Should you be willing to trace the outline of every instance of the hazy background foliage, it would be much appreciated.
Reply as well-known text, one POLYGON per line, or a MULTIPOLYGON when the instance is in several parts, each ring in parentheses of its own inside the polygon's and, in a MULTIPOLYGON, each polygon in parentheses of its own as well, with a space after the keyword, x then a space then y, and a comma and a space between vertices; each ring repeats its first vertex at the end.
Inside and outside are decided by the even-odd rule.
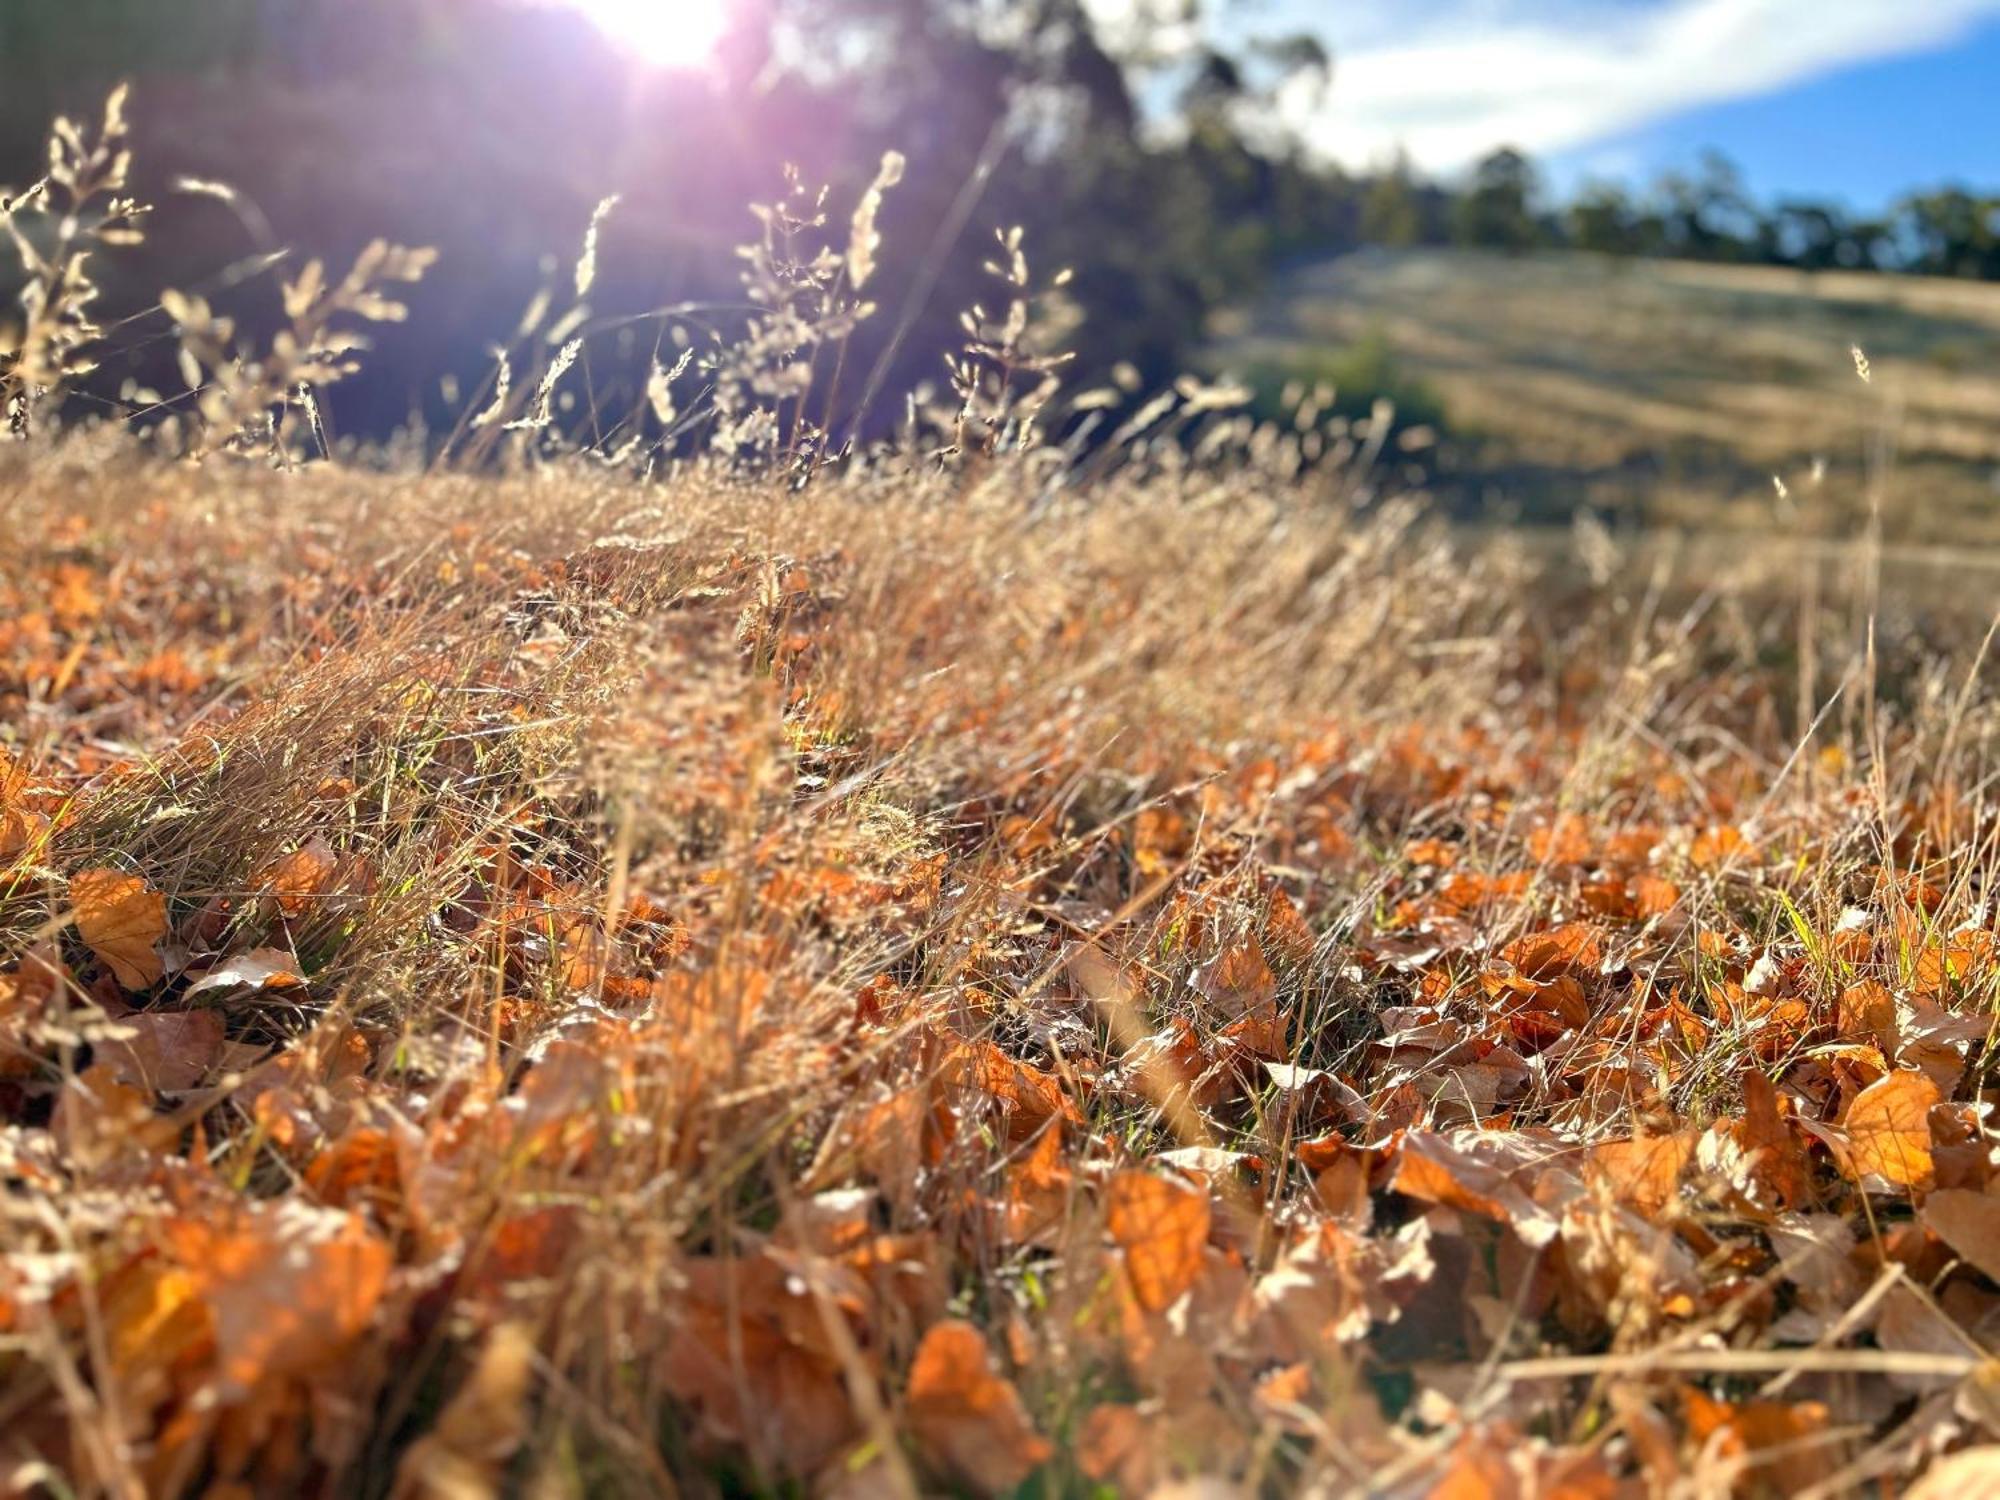
MULTIPOLYGON (((1338 65, 1307 36, 1260 36, 1237 20, 1233 53, 1201 43, 1202 0, 1160 0, 1112 36, 1079 0, 742 0, 712 67, 696 72, 637 67, 568 6, 489 0, 212 0, 169 7, 142 0, 24 0, 0 13, 0 184, 32 181, 47 121, 58 111, 88 118, 114 80, 132 78, 143 196, 164 203, 181 177, 228 181, 247 206, 194 199, 159 217, 145 251, 101 268, 112 314, 142 311, 161 284, 220 291, 216 303, 253 327, 275 315, 268 273, 233 284, 227 268, 276 245, 341 261, 377 234, 441 249, 447 271, 419 291, 409 325, 386 335, 369 380, 338 392, 333 416, 341 430, 383 435, 419 413, 432 428, 451 419, 440 377, 469 386, 601 196, 624 194, 592 306, 602 318, 697 301, 725 326, 740 296, 733 246, 748 235, 747 203, 778 197, 785 163, 850 203, 888 148, 907 152, 911 170, 884 210, 884 312, 863 330, 856 353, 870 360, 903 328, 888 391, 938 377, 961 310, 983 293, 977 250, 994 224, 1025 224, 1038 265, 1071 265, 1083 379, 1127 361, 1148 386, 1184 370, 1216 307, 1252 297, 1276 268, 1361 245, 1546 247, 1814 267, 1887 267, 1961 276, 2000 276, 1996 200, 1959 189, 1922 194, 1873 219, 1820 203, 1754 204, 1725 158, 1643 189, 1597 183, 1566 204, 1550 201, 1531 159, 1502 146, 1461 184, 1426 182, 1401 162, 1360 177, 1308 157, 1276 123, 1279 90, 1339 88, 1338 65)), ((127 378, 173 390, 169 340, 158 322, 129 329, 93 388, 108 396, 127 378)), ((615 341, 649 347, 665 328, 662 320, 626 325, 615 341)), ((631 379, 644 360, 606 361, 605 380, 631 379)))

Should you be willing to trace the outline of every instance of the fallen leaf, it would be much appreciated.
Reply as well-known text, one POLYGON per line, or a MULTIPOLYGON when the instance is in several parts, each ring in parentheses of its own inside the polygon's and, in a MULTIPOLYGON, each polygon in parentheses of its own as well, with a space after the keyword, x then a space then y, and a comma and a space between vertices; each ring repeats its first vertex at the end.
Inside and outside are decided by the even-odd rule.
POLYGON ((189 985, 186 993, 190 996, 213 990, 284 988, 298 987, 304 983, 297 960, 283 950, 272 948, 258 948, 229 958, 205 971, 189 985))
POLYGON ((306 913, 316 896, 324 894, 338 867, 338 856, 324 838, 315 835, 304 845, 269 864, 252 876, 251 887, 272 894, 282 916, 296 917, 306 913))
POLYGON ((178 1218, 169 1223, 166 1237, 180 1263, 198 1279, 214 1318, 220 1382, 228 1393, 241 1397, 269 1378, 306 1375, 336 1367, 353 1340, 369 1327, 387 1285, 393 1257, 391 1248, 358 1214, 318 1209, 291 1199, 215 1219, 178 1218))
POLYGON ((97 957, 109 967, 120 985, 135 992, 160 982, 165 968, 155 945, 167 932, 164 895, 150 888, 143 878, 113 869, 101 868, 80 872, 70 880, 69 893, 79 934, 97 957))
POLYGON ((1512 1179, 1512 1170, 1527 1163, 1510 1160, 1504 1153, 1513 1146, 1496 1132, 1464 1131, 1445 1134, 1412 1130, 1404 1135, 1390 1187, 1407 1195, 1507 1223, 1530 1246, 1548 1245, 1559 1231, 1555 1220, 1512 1179))
POLYGON ((917 1350, 906 1395, 911 1431, 931 1457, 981 1493, 996 1494, 1015 1489, 1054 1454, 1051 1445, 1035 1432, 1014 1386, 995 1370, 985 1340, 971 1323, 948 1319, 929 1328, 917 1350))
POLYGON ((1961 1189, 1945 1189, 1928 1194, 1918 1214, 1923 1223, 1968 1264, 1995 1281, 2000 1281, 2000 1199, 1978 1192, 1961 1189))
POLYGON ((1872 1173, 1893 1184, 1919 1191, 1927 1189, 1934 1179, 1928 1111, 1939 1099, 1938 1089, 1923 1073, 1912 1070, 1889 1073, 1854 1097, 1843 1121, 1848 1155, 1857 1177, 1872 1173))
POLYGON ((1210 1230, 1210 1207, 1207 1195, 1147 1172, 1125 1171, 1112 1178, 1108 1192, 1108 1228, 1123 1252, 1126 1273, 1138 1304, 1149 1311, 1161 1311, 1175 1303, 1198 1279, 1210 1230))
POLYGON ((198 1087, 219 1058, 226 1038, 222 1018, 212 1011, 150 1011, 129 1016, 119 1024, 130 1034, 100 1045, 96 1056, 119 1080, 151 1093, 180 1091, 198 1087))
POLYGON ((1982 1497, 2000 1495, 2000 1445, 1989 1444, 1967 1449, 1941 1459, 1913 1486, 1905 1492, 1905 1500, 1978 1500, 1982 1497))
POLYGON ((534 1353, 533 1336, 518 1323, 503 1323, 492 1329, 468 1378, 448 1403, 435 1428, 410 1447, 399 1465, 392 1494, 395 1500, 483 1500, 503 1493, 504 1467, 523 1441, 534 1353))

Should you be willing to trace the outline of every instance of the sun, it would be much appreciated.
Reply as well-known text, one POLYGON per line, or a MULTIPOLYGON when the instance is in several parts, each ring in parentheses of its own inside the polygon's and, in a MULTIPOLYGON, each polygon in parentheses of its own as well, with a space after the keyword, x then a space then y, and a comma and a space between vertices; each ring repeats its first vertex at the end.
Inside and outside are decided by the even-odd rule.
POLYGON ((607 37, 650 65, 665 68, 695 68, 709 62, 722 38, 729 21, 726 0, 569 0, 576 8, 591 20, 607 37))

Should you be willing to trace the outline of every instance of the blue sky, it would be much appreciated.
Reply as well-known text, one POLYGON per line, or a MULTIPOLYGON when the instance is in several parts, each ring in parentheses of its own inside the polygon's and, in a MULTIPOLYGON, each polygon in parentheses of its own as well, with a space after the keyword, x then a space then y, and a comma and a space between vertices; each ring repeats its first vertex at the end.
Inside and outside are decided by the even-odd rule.
POLYGON ((1963 38, 1923 52, 1853 65, 1760 95, 1674 114, 1647 126, 1557 154, 1548 161, 1551 179, 1561 188, 1593 173, 1620 178, 1649 177, 1664 167, 1685 165, 1707 146, 1721 147, 1741 165, 1751 186, 1761 197, 1795 195, 1843 200, 1856 209, 1873 211, 1912 187, 1957 182, 2000 191, 2000 16, 1976 24, 1963 38))
MULTIPOLYGON (((1758 194, 1835 197, 1863 209, 1878 206, 1907 187, 1955 179, 2000 188, 2000 0, 1238 0, 1236 26, 1313 29, 1337 55, 1333 87, 1323 100, 1297 100, 1292 120, 1325 152, 1354 166, 1379 164, 1401 146, 1425 170, 1449 174, 1497 143, 1519 144, 1547 164, 1558 188, 1591 173, 1644 179, 1664 167, 1690 165, 1704 146, 1717 146, 1739 161, 1758 194)), ((1142 0, 1097 0, 1108 11, 1144 4, 1142 0)))

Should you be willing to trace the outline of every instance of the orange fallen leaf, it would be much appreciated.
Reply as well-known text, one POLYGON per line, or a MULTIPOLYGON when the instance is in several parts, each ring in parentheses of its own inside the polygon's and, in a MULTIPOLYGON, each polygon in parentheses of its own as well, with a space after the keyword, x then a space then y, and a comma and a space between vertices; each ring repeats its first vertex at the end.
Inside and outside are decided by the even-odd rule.
POLYGON ((1856 1176, 1874 1173, 1892 1184, 1920 1191, 1930 1187, 1934 1175, 1928 1114, 1940 1096, 1937 1087, 1922 1072, 1907 1070, 1888 1074, 1856 1095, 1843 1120, 1848 1157, 1856 1176))
POLYGON ((907 1396, 910 1427, 925 1451, 964 1482, 983 1493, 996 1494, 1015 1489, 1054 1454, 1051 1445, 1034 1430, 1015 1387, 995 1370, 985 1340, 972 1324, 956 1319, 936 1323, 924 1336, 914 1359, 907 1396))
POLYGON ((106 867, 80 872, 70 880, 69 893, 79 934, 97 957, 109 967, 120 985, 129 990, 146 989, 161 980, 165 968, 155 945, 167 932, 164 895, 150 888, 143 878, 106 867))
POLYGON ((1823 1440, 1829 1416, 1826 1406, 1816 1402, 1788 1403, 1758 1399, 1737 1404, 1712 1399, 1692 1386, 1683 1390, 1683 1411, 1690 1438, 1722 1457, 1738 1461, 1751 1474, 1776 1487, 1776 1493, 1792 1494, 1824 1480, 1838 1465, 1838 1450, 1823 1440))
POLYGON ((1110 1234, 1124 1252, 1126 1274, 1136 1301, 1148 1311, 1162 1311, 1177 1301, 1198 1279, 1210 1230, 1210 1207, 1207 1195, 1148 1173, 1128 1170, 1112 1178, 1108 1193, 1108 1223, 1110 1234))
POLYGON ((1592 1148, 1587 1176, 1604 1183, 1614 1196, 1645 1215, 1656 1216, 1676 1200, 1680 1176, 1695 1154, 1695 1138, 1691 1131, 1605 1142, 1592 1148))
POLYGON ((167 1225, 167 1240, 181 1264, 197 1277, 214 1319, 220 1378, 226 1391, 241 1396, 268 1378, 307 1376, 336 1365, 355 1338, 368 1328, 388 1284, 393 1250, 358 1214, 313 1208, 294 1200, 215 1219, 178 1218, 167 1225))
POLYGON ((306 912, 315 898, 326 891, 338 867, 338 856, 322 837, 315 835, 306 844, 266 866, 252 876, 251 885, 272 895, 282 915, 295 918, 306 912))

